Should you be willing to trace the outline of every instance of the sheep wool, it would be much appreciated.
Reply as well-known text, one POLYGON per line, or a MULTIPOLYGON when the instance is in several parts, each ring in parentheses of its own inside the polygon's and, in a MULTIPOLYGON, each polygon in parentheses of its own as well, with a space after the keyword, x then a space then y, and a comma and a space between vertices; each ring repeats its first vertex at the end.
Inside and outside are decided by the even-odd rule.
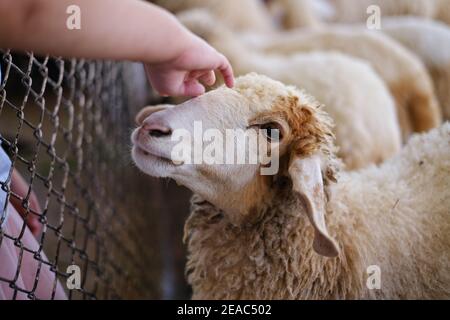
POLYGON ((313 1, 309 0, 273 0, 269 2, 269 6, 272 7, 272 11, 281 12, 281 24, 283 28, 288 29, 293 29, 298 28, 307 27, 311 28, 320 27, 322 23, 317 15, 316 15, 313 1))
POLYGON ((442 21, 449 25, 450 25, 450 0, 437 0, 438 2, 438 6, 437 13, 435 18, 442 21))

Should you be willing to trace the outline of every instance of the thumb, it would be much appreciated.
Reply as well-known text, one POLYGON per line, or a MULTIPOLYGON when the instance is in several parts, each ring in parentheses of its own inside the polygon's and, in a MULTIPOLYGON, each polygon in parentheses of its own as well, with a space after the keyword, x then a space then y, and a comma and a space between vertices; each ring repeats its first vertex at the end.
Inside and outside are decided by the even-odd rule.
POLYGON ((201 95, 205 93, 205 89, 203 85, 196 79, 190 79, 192 80, 185 81, 183 84, 183 95, 186 96, 197 96, 201 95))

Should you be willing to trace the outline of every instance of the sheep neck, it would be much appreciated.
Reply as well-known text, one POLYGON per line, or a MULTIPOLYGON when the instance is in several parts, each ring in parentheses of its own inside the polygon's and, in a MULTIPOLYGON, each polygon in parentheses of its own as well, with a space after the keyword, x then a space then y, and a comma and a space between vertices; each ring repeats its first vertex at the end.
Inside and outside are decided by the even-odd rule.
MULTIPOLYGON (((185 227, 185 235, 190 253, 188 259, 187 269, 188 279, 194 290, 194 298, 231 299, 313 299, 315 290, 324 290, 324 298, 333 298, 346 296, 345 289, 337 286, 338 278, 326 278, 324 274, 339 274, 345 271, 340 258, 329 259, 318 256, 311 248, 314 232, 298 200, 291 197, 277 197, 270 207, 260 208, 260 219, 254 223, 237 227, 228 221, 224 213, 209 203, 203 202, 197 203, 193 199, 193 209, 185 227), (300 208, 296 212, 291 209, 300 208)), ((347 261, 347 267, 351 267, 351 262, 347 261)))

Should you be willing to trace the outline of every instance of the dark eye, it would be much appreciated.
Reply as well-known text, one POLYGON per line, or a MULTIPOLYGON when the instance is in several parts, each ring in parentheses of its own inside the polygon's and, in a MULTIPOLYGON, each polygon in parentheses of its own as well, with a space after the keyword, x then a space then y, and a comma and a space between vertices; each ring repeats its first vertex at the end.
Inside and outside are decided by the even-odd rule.
POLYGON ((280 125, 274 122, 263 124, 260 127, 268 141, 272 141, 277 142, 281 141, 283 137, 280 125))

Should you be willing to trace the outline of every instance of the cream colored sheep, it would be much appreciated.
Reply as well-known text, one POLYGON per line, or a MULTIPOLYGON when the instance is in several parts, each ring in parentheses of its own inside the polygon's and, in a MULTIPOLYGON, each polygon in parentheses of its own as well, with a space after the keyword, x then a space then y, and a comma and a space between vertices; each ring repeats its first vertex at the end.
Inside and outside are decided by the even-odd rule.
POLYGON ((186 10, 197 8, 205 9, 214 14, 224 23, 229 27, 237 31, 246 31, 269 32, 275 30, 275 24, 269 12, 261 0, 225 0, 227 1, 219 0, 153 0, 152 2, 165 8, 173 13, 177 13, 186 10))
POLYGON ((228 30, 203 11, 191 11, 179 16, 180 20, 193 31, 206 40, 228 58, 234 69, 236 75, 242 75, 254 71, 271 77, 289 84, 304 88, 316 97, 327 109, 337 124, 335 130, 338 145, 340 148, 339 155, 344 161, 348 169, 360 168, 372 163, 379 163, 388 158, 399 151, 401 143, 400 131, 396 115, 394 102, 383 82, 368 65, 360 61, 335 53, 308 53, 295 55, 288 58, 278 55, 267 55, 248 49, 228 30))
POLYGON ((322 22, 319 18, 315 11, 314 2, 310 0, 272 0, 268 4, 271 12, 280 20, 281 26, 285 29, 293 29, 303 27, 309 27, 313 28, 321 26, 322 22))
POLYGON ((449 25, 450 25, 450 0, 437 0, 439 1, 439 5, 437 11, 436 9, 436 14, 435 19, 441 20, 442 21, 449 25))
POLYGON ((414 131, 417 132, 426 131, 441 124, 441 111, 435 95, 432 81, 420 59, 389 37, 380 33, 369 31, 351 26, 334 26, 316 30, 301 30, 270 35, 244 36, 250 40, 261 50, 272 53, 289 54, 319 50, 339 51, 368 61, 388 86, 396 101, 397 112, 404 140, 414 131))
POLYGON ((330 119, 314 99, 296 89, 264 77, 253 74, 237 79, 235 89, 222 87, 176 107, 154 113, 151 108, 144 109, 138 118, 145 119, 133 134, 133 158, 137 166, 147 174, 158 177, 171 177, 197 194, 192 201, 192 211, 185 227, 185 237, 189 252, 187 270, 188 281, 193 286, 193 299, 358 299, 362 298, 403 299, 450 299, 450 127, 448 123, 428 134, 413 136, 401 153, 378 167, 373 166, 360 171, 335 174, 340 165, 335 159, 330 119), (272 176, 261 175, 262 164, 230 164, 226 165, 173 163, 169 160, 175 143, 169 136, 178 129, 184 129, 193 134, 192 123, 200 119, 205 127, 218 129, 223 134, 227 128, 244 130, 249 136, 257 129, 265 130, 269 150, 280 150, 280 170, 272 176), (380 289, 370 290, 366 285, 370 266, 377 266, 381 274, 380 289), (271 139, 275 128, 280 130, 280 139, 271 139))
POLYGON ((399 17, 395 18, 383 18, 382 31, 401 43, 422 59, 433 79, 438 98, 443 111, 444 119, 450 120, 450 27, 444 24, 413 17, 399 17))

